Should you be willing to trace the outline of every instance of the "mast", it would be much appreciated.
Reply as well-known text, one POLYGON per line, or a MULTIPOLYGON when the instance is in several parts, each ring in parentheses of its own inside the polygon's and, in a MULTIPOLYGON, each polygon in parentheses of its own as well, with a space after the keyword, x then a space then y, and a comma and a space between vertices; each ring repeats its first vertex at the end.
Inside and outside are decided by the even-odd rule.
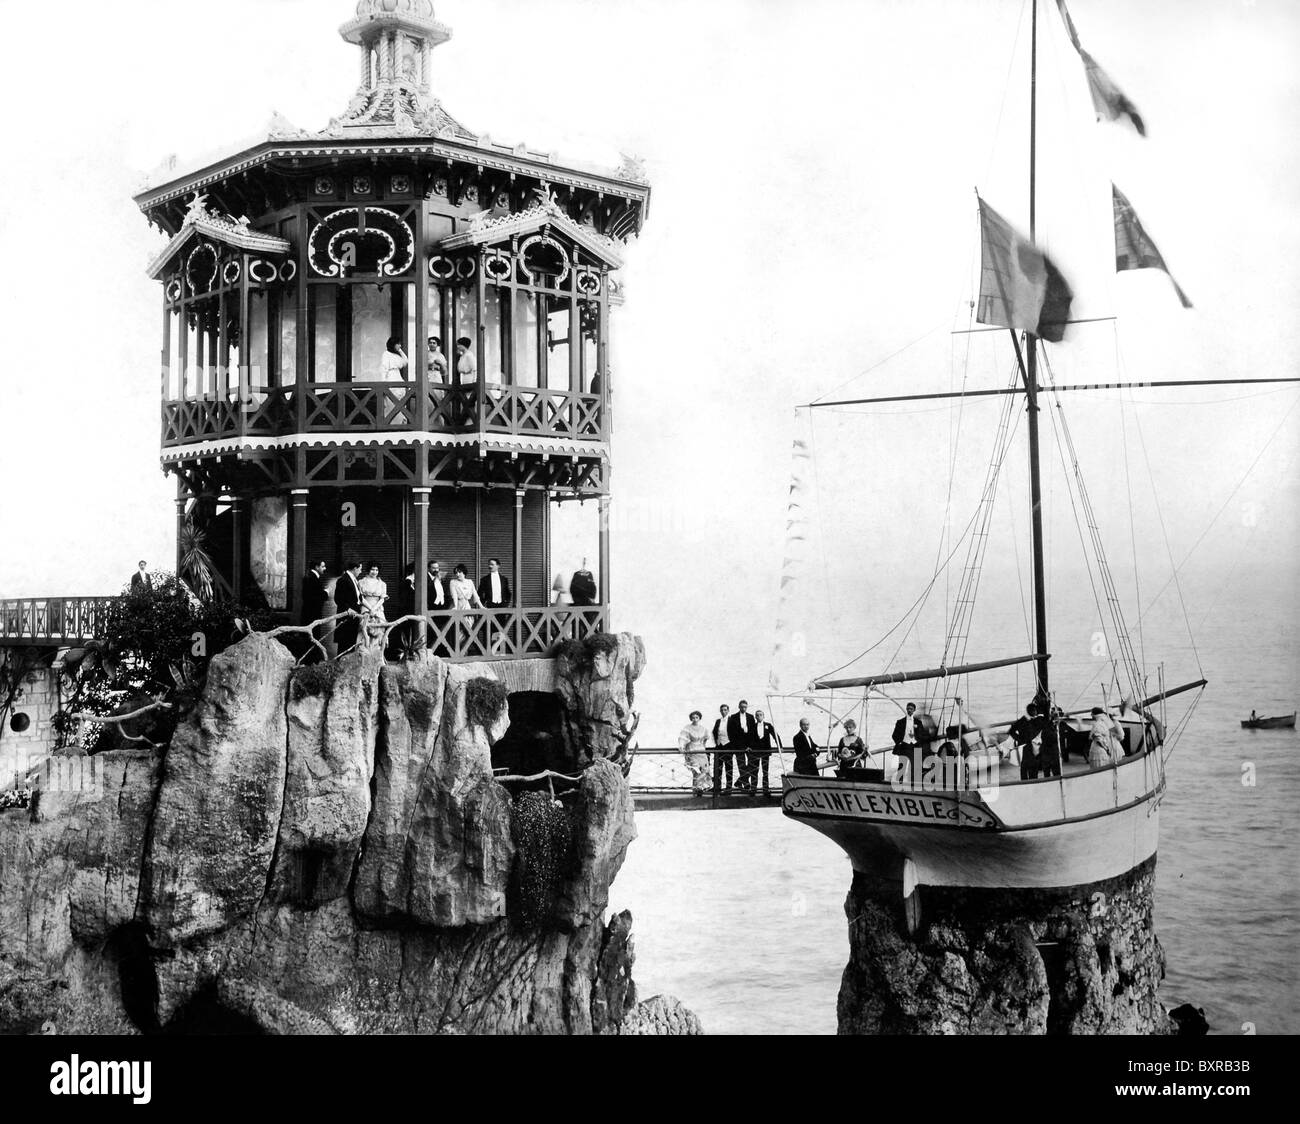
MULTIPOLYGON (((1037 694, 1048 697, 1048 648, 1047 630, 1039 446, 1037 392, 1037 336, 1027 331, 1025 373, 1029 455, 1035 628, 1035 651, 1043 654, 1037 664, 1037 694)), ((1037 45, 1037 0, 1032 0, 1030 110, 1029 179, 1029 235, 1031 244, 1036 244, 1036 67, 1037 45)))

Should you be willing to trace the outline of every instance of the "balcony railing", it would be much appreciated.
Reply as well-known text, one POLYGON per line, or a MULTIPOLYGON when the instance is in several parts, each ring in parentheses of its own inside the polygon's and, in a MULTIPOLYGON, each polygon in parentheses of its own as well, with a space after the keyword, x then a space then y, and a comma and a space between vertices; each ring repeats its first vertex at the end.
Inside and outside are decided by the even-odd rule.
MULTIPOLYGON (((480 432, 598 442, 606 437, 605 412, 599 395, 527 386, 487 385, 480 424, 478 386, 429 383, 426 393, 427 428, 432 432, 461 433, 480 432)), ((241 403, 237 394, 230 397, 164 401, 162 409, 162 445, 168 447, 247 436, 277 436, 298 433, 296 387, 283 387, 250 391, 241 403)), ((421 424, 417 384, 411 383, 376 382, 308 383, 303 390, 303 433, 378 433, 420 430, 421 424)))
POLYGON ((0 644, 11 646, 57 642, 64 646, 83 643, 100 634, 108 608, 118 598, 110 597, 51 597, 0 600, 0 644))
MULTIPOLYGON (((455 611, 429 611, 424 645, 431 654, 455 661, 491 660, 546 656, 552 654, 557 644, 566 640, 580 640, 606 630, 608 623, 607 606, 564 606, 455 611)), ((392 639, 409 643, 418 624, 408 622, 394 628, 392 639)))

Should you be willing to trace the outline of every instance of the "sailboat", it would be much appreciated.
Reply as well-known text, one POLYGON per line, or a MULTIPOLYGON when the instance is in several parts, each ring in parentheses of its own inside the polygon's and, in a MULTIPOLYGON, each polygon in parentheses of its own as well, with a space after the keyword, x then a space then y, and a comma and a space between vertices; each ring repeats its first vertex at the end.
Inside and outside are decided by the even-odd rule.
MULTIPOLYGON (((1076 473, 1081 527, 1092 548, 1100 588, 1099 605, 1111 618, 1119 651, 1115 664, 1123 699, 1068 714, 1058 705, 1050 670, 1039 430, 1040 400, 1059 407, 1060 392, 1088 387, 1054 384, 1047 345, 1063 344, 1072 294, 1063 274, 1037 245, 1035 226, 1036 97, 1040 11, 1033 0, 1030 58, 1029 219, 1027 238, 980 198, 981 272, 976 321, 1006 331, 1016 368, 1010 386, 976 393, 1006 396, 980 508, 968 529, 967 557, 941 657, 929 668, 815 679, 809 691, 870 694, 900 683, 925 683, 932 696, 912 729, 916 746, 865 752, 849 767, 826 765, 783 777, 783 814, 828 836, 848 854, 856 871, 900 886, 906 901, 922 886, 1002 890, 1079 889, 1123 876, 1155 860, 1171 738, 1161 718, 1166 700, 1195 690, 1192 708, 1207 684, 1203 676, 1177 686, 1150 683, 1129 636, 1067 428, 1063 436, 1076 473), (1027 424, 1034 637, 1031 652, 967 659, 966 644, 1002 456, 1008 448, 1012 406, 1023 402, 1027 424), (1023 666, 1034 671, 1033 695, 1041 717, 1012 740, 1004 736, 1012 721, 976 725, 959 704, 960 683, 996 669, 1023 666), (1069 756, 1052 775, 1036 776, 1022 761, 1053 736, 1069 756)), ((1117 269, 1156 268, 1166 272, 1182 305, 1191 307, 1121 190, 1113 189, 1117 269)), ((1063 0, 1055 4, 1080 59, 1097 114, 1145 132, 1138 110, 1083 47, 1063 0)), ((909 395, 815 403, 833 406, 960 397, 959 393, 909 395)), ((1222 379, 1213 382, 1294 381, 1277 379, 1222 379)), ((1182 385, 1148 380, 1140 385, 1182 385)))

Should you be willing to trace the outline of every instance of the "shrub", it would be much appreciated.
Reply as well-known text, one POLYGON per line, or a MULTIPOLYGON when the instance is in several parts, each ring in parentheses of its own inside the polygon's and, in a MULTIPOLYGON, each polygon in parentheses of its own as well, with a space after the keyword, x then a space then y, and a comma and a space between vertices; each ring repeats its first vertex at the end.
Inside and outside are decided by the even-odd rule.
POLYGON ((466 688, 466 705, 467 717, 470 724, 479 726, 486 730, 490 728, 508 708, 508 692, 505 686, 497 680, 477 676, 469 681, 466 688))

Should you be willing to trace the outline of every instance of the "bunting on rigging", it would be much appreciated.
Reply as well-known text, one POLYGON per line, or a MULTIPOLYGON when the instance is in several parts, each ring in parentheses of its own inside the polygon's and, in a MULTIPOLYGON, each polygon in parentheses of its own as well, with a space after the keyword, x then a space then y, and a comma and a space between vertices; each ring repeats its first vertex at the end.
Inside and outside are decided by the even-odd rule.
POLYGON ((1057 0, 1057 4, 1073 45, 1078 52, 1084 65, 1085 73, 1094 107, 1099 120, 1103 116, 1112 121, 1127 117, 1139 135, 1145 137, 1146 133, 1145 124, 1135 105, 1083 47, 1064 0, 1057 0))
POLYGON ((1017 233, 1012 226, 980 198, 981 240, 981 276, 977 318, 980 323, 1027 331, 1052 342, 1062 341, 1073 295, 1071 288, 1053 262, 1030 242, 1017 233))
POLYGON ((1173 277, 1157 247, 1145 231, 1132 206, 1116 185, 1112 184, 1117 272, 1147 268, 1160 269, 1168 276, 1184 308, 1191 308, 1193 304, 1173 277))
MULTIPOLYGON (((790 628, 794 592, 803 566, 807 522, 804 505, 807 493, 807 480, 805 474, 810 458, 808 444, 797 436, 792 445, 792 467, 787 506, 786 539, 781 575, 775 639, 768 681, 769 690, 774 693, 780 691, 780 666, 787 653, 798 647, 798 643, 790 628)), ((801 651, 792 651, 793 655, 803 655, 801 651)))

